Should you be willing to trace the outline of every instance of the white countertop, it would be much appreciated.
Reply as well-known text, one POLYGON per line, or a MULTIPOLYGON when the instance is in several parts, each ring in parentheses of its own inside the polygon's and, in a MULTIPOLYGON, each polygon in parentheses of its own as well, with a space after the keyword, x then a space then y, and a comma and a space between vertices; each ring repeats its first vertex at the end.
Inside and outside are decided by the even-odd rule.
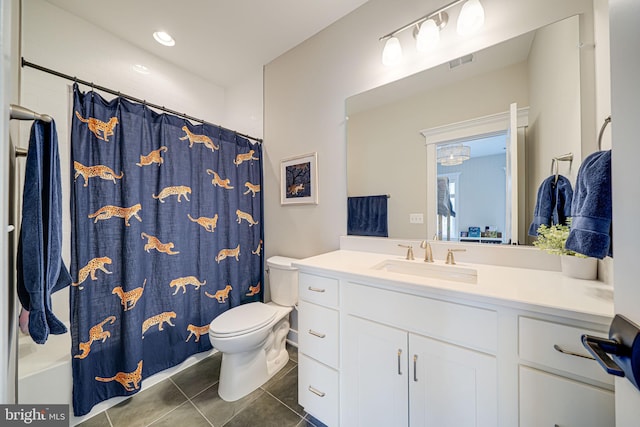
MULTIPOLYGON (((608 324, 614 313, 612 286, 599 281, 583 280, 566 277, 561 272, 458 262, 455 267, 472 268, 477 270, 477 283, 462 283, 407 274, 390 272, 371 268, 386 260, 405 260, 402 256, 347 250, 339 250, 293 262, 302 272, 326 274, 336 273, 348 279, 371 285, 394 289, 403 292, 427 296, 438 296, 470 300, 519 309, 532 310, 553 315, 566 316, 587 321, 608 324)), ((447 268, 443 260, 436 260, 435 264, 447 268)), ((424 264, 422 258, 407 262, 424 264)))

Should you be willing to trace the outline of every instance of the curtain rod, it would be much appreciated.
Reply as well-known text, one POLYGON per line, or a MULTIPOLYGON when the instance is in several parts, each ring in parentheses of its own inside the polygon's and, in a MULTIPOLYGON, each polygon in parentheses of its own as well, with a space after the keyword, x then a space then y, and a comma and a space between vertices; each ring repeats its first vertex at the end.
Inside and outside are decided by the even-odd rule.
POLYGON ((261 138, 257 138, 249 135, 234 131, 198 118, 155 104, 140 99, 99 85, 83 80, 27 61, 22 56, 21 61, 21 66, 33 68, 47 73, 91 87, 93 91, 95 89, 117 96, 125 98, 132 101, 146 105, 183 118, 204 124, 210 125, 234 132, 238 135, 260 143, 264 142, 261 138))

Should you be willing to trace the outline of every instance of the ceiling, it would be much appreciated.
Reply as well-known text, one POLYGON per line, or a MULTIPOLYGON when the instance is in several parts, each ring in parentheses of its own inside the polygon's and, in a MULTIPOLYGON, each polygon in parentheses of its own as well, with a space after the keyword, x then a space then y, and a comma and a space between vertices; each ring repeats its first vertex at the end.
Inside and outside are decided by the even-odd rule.
POLYGON ((194 0, 187 1, 163 0, 110 0, 98 6, 96 1, 78 0, 47 0, 51 3, 165 60, 188 70, 219 86, 228 87, 233 85, 271 61, 365 3, 367 0, 194 0), (162 46, 153 40, 152 33, 159 30, 169 32, 177 42, 173 47, 162 46))

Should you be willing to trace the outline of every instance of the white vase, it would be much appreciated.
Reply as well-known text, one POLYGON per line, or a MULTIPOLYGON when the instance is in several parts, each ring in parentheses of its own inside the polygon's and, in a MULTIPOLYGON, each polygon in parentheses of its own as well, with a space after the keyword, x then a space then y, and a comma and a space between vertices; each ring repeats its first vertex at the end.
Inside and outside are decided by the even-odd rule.
POLYGON ((564 275, 578 279, 595 280, 597 277, 597 259, 592 257, 584 258, 575 256, 563 255, 561 257, 561 268, 564 275))

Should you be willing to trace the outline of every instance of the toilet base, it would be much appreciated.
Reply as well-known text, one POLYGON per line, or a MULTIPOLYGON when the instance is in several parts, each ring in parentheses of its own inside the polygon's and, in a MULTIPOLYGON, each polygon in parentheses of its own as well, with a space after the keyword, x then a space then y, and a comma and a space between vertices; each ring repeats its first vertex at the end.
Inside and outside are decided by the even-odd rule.
POLYGON ((276 324, 263 345, 254 350, 240 353, 223 353, 222 358, 218 391, 219 396, 225 401, 233 402, 249 394, 264 384, 287 364, 289 356, 286 346, 286 338, 290 326, 286 316, 276 324))

